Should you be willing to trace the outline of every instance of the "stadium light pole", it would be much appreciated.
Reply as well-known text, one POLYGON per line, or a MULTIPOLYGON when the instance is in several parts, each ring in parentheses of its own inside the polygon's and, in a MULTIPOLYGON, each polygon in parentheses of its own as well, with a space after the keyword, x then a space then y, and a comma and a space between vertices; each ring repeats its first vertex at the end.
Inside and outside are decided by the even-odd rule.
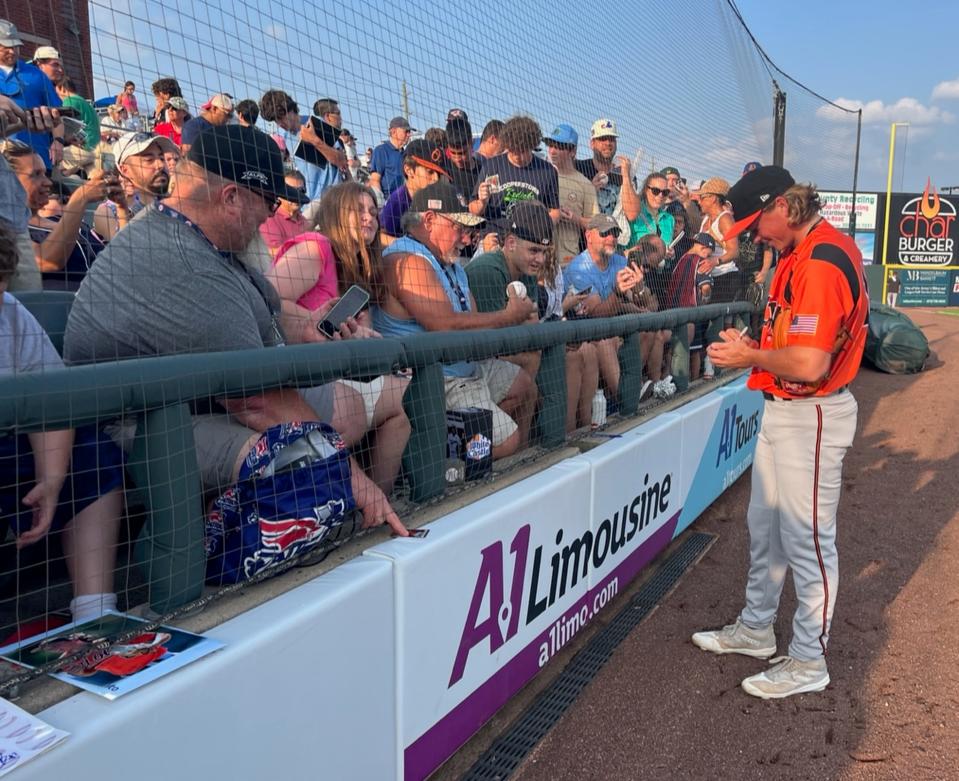
POLYGON ((885 268, 888 262, 888 242, 893 171, 895 140, 897 126, 909 126, 909 122, 895 122, 891 124, 887 184, 883 241, 883 279, 881 304, 886 302, 888 275, 885 268))

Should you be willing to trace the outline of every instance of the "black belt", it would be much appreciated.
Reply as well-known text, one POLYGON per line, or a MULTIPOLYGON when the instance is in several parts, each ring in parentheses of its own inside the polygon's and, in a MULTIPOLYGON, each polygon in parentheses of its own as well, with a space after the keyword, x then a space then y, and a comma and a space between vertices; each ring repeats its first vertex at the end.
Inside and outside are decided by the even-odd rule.
MULTIPOLYGON (((764 399, 768 401, 776 401, 789 402, 794 400, 794 398, 789 398, 778 396, 768 392, 764 391, 762 393, 764 399)), ((848 389, 848 385, 846 385, 841 387, 832 393, 827 395, 826 397, 845 393, 848 389)), ((814 395, 809 397, 798 397, 801 398, 816 398, 814 395)), ((824 397, 817 397, 820 398, 826 398, 824 397)))

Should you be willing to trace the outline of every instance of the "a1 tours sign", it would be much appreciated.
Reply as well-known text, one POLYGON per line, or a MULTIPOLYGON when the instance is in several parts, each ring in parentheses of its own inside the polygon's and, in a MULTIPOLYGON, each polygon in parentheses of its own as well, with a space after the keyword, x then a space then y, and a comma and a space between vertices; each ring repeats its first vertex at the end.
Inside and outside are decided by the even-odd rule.
POLYGON ((953 266, 958 264, 959 230, 956 201, 939 194, 928 179, 926 187, 921 195, 893 195, 889 205, 889 250, 886 254, 886 263, 908 266, 953 266))

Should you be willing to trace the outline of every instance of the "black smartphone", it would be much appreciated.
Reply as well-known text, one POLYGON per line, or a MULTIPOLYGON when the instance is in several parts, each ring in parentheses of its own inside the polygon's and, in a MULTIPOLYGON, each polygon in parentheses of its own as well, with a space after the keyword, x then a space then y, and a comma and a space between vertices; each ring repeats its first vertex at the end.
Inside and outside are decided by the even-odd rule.
POLYGON ((334 146, 339 137, 341 130, 316 115, 311 115, 310 122, 314 130, 321 140, 329 146, 334 146))
POLYGON ((317 330, 329 338, 332 338, 346 320, 352 317, 356 317, 369 304, 369 294, 361 287, 353 284, 327 314, 323 320, 317 323, 317 330))
POLYGON ((80 113, 77 109, 70 107, 65 107, 61 106, 56 108, 60 116, 70 118, 76 119, 80 119, 80 113))

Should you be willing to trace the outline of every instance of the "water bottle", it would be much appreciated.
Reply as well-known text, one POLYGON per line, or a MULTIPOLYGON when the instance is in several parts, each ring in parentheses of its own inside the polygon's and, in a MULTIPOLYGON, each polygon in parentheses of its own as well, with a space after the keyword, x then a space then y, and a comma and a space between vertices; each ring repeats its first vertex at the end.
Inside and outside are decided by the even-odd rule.
POLYGON ((592 415, 591 428, 595 429, 606 424, 607 418, 607 404, 605 396, 602 390, 599 388, 593 398, 591 407, 592 415))

